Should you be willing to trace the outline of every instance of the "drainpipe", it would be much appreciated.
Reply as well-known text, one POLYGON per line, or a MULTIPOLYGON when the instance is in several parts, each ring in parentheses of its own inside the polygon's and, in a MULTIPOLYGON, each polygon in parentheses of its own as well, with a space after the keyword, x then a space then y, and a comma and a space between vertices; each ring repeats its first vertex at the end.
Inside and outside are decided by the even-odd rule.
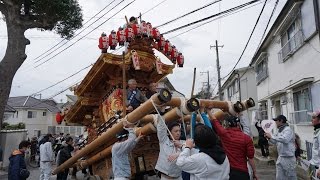
POLYGON ((238 71, 235 71, 235 74, 237 74, 238 84, 239 98, 240 103, 241 101, 241 95, 240 82, 240 75, 238 71))

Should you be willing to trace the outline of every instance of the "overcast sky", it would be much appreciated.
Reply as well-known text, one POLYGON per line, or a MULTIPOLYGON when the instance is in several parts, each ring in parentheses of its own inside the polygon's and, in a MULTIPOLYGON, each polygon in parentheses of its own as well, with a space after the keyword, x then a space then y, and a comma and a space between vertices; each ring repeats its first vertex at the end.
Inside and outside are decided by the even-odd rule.
MULTIPOLYGON (((120 5, 91 26, 60 49, 51 54, 37 63, 36 64, 34 59, 62 40, 58 35, 51 32, 45 32, 34 29, 29 30, 25 33, 26 37, 30 39, 31 44, 27 46, 26 53, 28 57, 16 74, 12 86, 10 96, 23 96, 30 95, 55 83, 73 74, 87 66, 94 63, 100 55, 100 51, 97 46, 100 35, 103 32, 109 33, 126 23, 124 17, 138 16, 141 11, 143 13, 164 0, 137 0, 132 4, 97 29, 96 27, 108 18, 113 15, 132 0, 125 0, 120 5), (51 57, 86 34, 93 29, 96 29, 84 38, 68 49, 42 65, 36 68, 35 66, 51 57)), ((212 22, 186 33, 171 39, 170 38, 191 28, 191 27, 184 29, 165 35, 165 38, 170 40, 184 55, 185 59, 185 63, 183 68, 175 68, 173 74, 169 75, 168 77, 176 89, 189 97, 191 92, 193 68, 197 68, 195 92, 201 91, 202 82, 207 80, 207 75, 200 75, 200 72, 210 71, 210 82, 213 87, 217 83, 216 56, 214 48, 210 50, 210 45, 214 45, 216 39, 224 47, 219 49, 221 72, 221 78, 229 73, 241 54, 263 5, 263 0, 259 4, 235 14, 220 19, 212 22)), ((188 0, 167 0, 141 17, 145 20, 151 22, 153 26, 159 25, 213 1, 201 0, 194 1, 188 0)), ((247 2, 250 0, 222 0, 221 2, 176 21, 160 28, 160 32, 164 32, 199 19, 209 16, 247 2)), ((247 50, 244 55, 237 68, 247 66, 249 63, 257 47, 264 29, 275 3, 275 0, 269 0, 265 10, 260 21, 247 50)), ((79 2, 83 10, 84 22, 88 20, 109 3, 112 0, 80 0, 79 2)), ((47 98, 83 79, 90 68, 89 68, 54 87, 42 92, 42 98, 47 98)), ((7 40, 6 26, 4 21, 0 21, 0 59, 2 59, 6 50, 7 40)), ((279 13, 286 1, 287 0, 280 0, 276 13, 272 20, 274 20, 279 13)), ((58 102, 65 101, 65 94, 73 94, 69 90, 55 98, 58 102)), ((121 0, 116 0, 112 5, 96 17, 100 17, 121 0)), ((97 19, 95 18, 86 24, 85 27, 97 19)), ((161 58, 163 62, 170 63, 165 58, 161 58)))

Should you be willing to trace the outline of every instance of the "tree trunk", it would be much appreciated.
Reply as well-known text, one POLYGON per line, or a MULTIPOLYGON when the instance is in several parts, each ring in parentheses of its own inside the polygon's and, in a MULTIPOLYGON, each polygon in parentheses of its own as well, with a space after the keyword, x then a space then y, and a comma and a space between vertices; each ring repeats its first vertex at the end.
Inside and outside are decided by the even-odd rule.
POLYGON ((29 40, 24 37, 25 28, 14 23, 14 21, 7 21, 12 18, 12 16, 10 17, 6 17, 8 40, 7 46, 6 53, 4 57, 0 63, 0 131, 2 127, 2 123, 4 115, 5 106, 7 103, 11 89, 12 81, 15 74, 26 58, 27 57, 25 53, 26 45, 30 44, 29 40))

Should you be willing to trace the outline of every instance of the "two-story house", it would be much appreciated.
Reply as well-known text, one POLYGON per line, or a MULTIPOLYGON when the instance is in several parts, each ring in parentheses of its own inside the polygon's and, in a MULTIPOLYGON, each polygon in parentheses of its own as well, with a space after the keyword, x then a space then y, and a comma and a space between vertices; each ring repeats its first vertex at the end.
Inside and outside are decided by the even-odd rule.
POLYGON ((26 127, 28 131, 28 138, 32 138, 33 136, 37 136, 48 133, 48 125, 56 125, 55 116, 59 109, 54 105, 54 101, 48 100, 42 100, 29 96, 20 96, 18 97, 10 97, 7 102, 8 106, 14 108, 15 112, 10 116, 4 119, 4 122, 11 124, 17 124, 21 122, 25 123, 26 127))
POLYGON ((259 48, 255 54, 250 64, 255 69, 256 75, 256 81, 260 114, 260 118, 265 119, 271 119, 280 114, 287 116, 290 124, 301 138, 303 143, 303 149, 307 149, 304 144, 307 140, 312 142, 313 127, 311 125, 311 117, 306 113, 320 108, 320 75, 319 71, 320 63, 320 43, 319 38, 320 12, 320 0, 288 0, 259 48))
MULTIPOLYGON (((232 102, 241 101, 248 99, 251 97, 256 102, 257 102, 257 90, 255 78, 255 72, 253 67, 245 67, 243 68, 235 69, 230 75, 227 80, 223 83, 221 90, 222 90, 222 96, 223 100, 232 101, 232 102)), ((251 125, 251 127, 254 137, 258 133, 254 130, 255 128, 252 122, 256 121, 252 118, 254 118, 258 107, 256 103, 256 106, 251 108, 246 111, 243 112, 243 115, 247 118, 248 118, 251 125)))
POLYGON ((8 105, 6 105, 5 108, 3 119, 4 121, 10 118, 14 117, 16 110, 10 106, 8 105))

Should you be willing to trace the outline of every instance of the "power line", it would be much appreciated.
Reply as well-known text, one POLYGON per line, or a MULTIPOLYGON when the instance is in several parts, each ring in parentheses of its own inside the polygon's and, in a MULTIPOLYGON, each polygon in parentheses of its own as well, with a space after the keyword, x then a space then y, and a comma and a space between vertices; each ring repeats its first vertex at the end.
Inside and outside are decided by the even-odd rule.
POLYGON ((196 9, 190 12, 176 18, 165 23, 158 26, 155 26, 158 28, 164 26, 177 20, 189 15, 194 13, 200 10, 210 6, 218 2, 223 1, 221 0, 216 0, 206 5, 196 9))
POLYGON ((160 5, 166 1, 168 0, 164 0, 162 1, 153 7, 146 11, 147 12, 142 13, 142 15, 145 15, 146 14, 160 5))
POLYGON ((190 26, 207 20, 221 15, 226 14, 230 12, 232 12, 247 6, 251 4, 253 4, 261 0, 254 0, 246 3, 232 8, 221 12, 210 16, 193 22, 187 24, 173 29, 168 31, 164 33, 161 34, 168 34, 176 31, 190 26))
POLYGON ((218 17, 206 22, 194 27, 183 32, 169 38, 167 39, 173 39, 179 36, 189 32, 202 26, 210 23, 214 21, 228 16, 231 15, 238 13, 247 9, 251 8, 260 4, 262 2, 259 2, 259 3, 251 5, 252 6, 244 7, 246 8, 236 10, 232 12, 218 17))
MULTIPOLYGON (((52 51, 46 55, 38 60, 34 62, 36 63, 47 57, 52 54, 52 53, 56 51, 69 42, 73 39, 78 36, 87 29, 102 18, 104 16, 107 14, 119 5, 125 1, 123 0, 121 1, 116 5, 108 11, 105 13, 100 17, 94 21, 85 28, 80 31, 80 32, 75 35, 69 40, 58 47, 52 50, 52 48, 56 47, 58 45, 65 40, 66 39, 64 39, 58 43, 53 47, 46 51, 45 53, 49 51, 52 51)), ((95 16, 99 14, 102 11, 111 5, 115 0, 114 0, 96 14, 95 16)), ((40 55, 41 57, 44 53, 41 55, 40 55)), ((90 21, 92 19, 91 17, 90 21)), ((94 31, 96 29, 95 27, 94 31)), ((37 59, 39 56, 36 58, 37 59)), ((88 20, 87 22, 89 22, 88 20)))
MULTIPOLYGON (((45 98, 42 100, 49 100, 59 95, 68 90, 72 87, 76 85, 81 82, 81 81, 82 80, 78 81, 70 86, 67 87, 67 88, 60 91, 55 94, 48 97, 49 98, 45 98)), ((43 103, 47 104, 47 103, 41 100, 39 100, 39 102, 34 104, 28 107, 34 107, 38 105, 43 103)))
POLYGON ((34 67, 36 68, 47 62, 63 52, 75 44, 88 35, 94 31, 95 31, 95 29, 101 26, 113 17, 119 13, 134 2, 137 0, 134 0, 132 1, 122 8, 117 12, 109 18, 103 22, 94 29, 90 31, 86 34, 73 43, 57 53, 43 62, 36 66, 34 67))
POLYGON ((267 1, 268 0, 265 0, 265 1, 262 8, 260 13, 258 17, 251 33, 248 40, 247 41, 247 42, 239 58, 236 63, 232 69, 227 75, 222 78, 223 79, 230 75, 236 67, 240 61, 250 41, 254 32, 259 21, 266 5, 267 1))
MULTIPOLYGON (((261 45, 264 38, 266 32, 268 28, 272 18, 274 14, 278 4, 279 0, 276 0, 274 7, 270 16, 267 24, 264 30, 263 34, 261 38, 257 49, 255 53, 257 53, 260 47, 260 45, 261 45)), ((245 75, 249 68, 247 68, 244 72, 239 78, 240 79, 245 75)))
POLYGON ((32 94, 31 96, 35 94, 37 94, 53 87, 70 78, 78 74, 84 70, 87 69, 93 65, 91 64, 81 69, 75 73, 62 80, 59 81, 52 85, 37 92, 32 94))
POLYGON ((278 4, 279 0, 276 0, 274 7, 270 16, 268 20, 268 22, 265 29, 264 30, 263 34, 260 40, 258 47, 259 48, 262 42, 267 31, 269 25, 274 14, 278 4))

